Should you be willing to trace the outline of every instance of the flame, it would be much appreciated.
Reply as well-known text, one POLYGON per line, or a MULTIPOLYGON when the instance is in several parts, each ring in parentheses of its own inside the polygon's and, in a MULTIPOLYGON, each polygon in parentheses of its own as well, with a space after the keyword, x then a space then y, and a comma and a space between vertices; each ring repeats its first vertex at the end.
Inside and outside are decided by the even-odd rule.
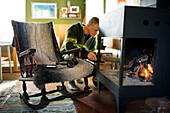
POLYGON ((145 79, 146 81, 148 77, 152 77, 153 69, 151 65, 149 63, 147 67, 148 68, 142 68, 143 72, 141 73, 140 74, 141 77, 145 77, 145 79))
POLYGON ((151 65, 149 63, 148 66, 148 71, 152 73, 153 73, 153 69, 151 65))
POLYGON ((143 56, 137 59, 132 61, 128 64, 130 71, 130 73, 129 73, 131 77, 139 77, 142 82, 143 80, 146 81, 151 81, 152 79, 153 69, 151 65, 152 64, 148 64, 148 56, 146 55, 144 56, 143 56))

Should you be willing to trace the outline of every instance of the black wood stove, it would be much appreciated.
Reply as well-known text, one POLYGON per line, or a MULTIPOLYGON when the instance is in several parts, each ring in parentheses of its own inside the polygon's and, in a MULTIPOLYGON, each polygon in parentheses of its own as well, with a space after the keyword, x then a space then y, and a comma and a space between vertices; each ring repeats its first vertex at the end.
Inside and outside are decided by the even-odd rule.
MULTIPOLYGON (((126 105, 129 100, 133 98, 148 97, 160 97, 165 96, 170 97, 170 36, 170 9, 158 8, 135 7, 133 6, 125 6, 114 10, 104 15, 100 20, 99 47, 101 44, 101 38, 107 38, 111 37, 118 38, 121 40, 120 68, 117 72, 117 69, 105 70, 100 69, 99 61, 98 64, 97 77, 99 88, 100 93, 100 88, 101 84, 102 84, 115 95, 116 99, 118 113, 124 113, 126 105), (151 65, 151 71, 149 69, 151 65)), ((98 53, 101 54, 101 50, 99 50, 98 53)))

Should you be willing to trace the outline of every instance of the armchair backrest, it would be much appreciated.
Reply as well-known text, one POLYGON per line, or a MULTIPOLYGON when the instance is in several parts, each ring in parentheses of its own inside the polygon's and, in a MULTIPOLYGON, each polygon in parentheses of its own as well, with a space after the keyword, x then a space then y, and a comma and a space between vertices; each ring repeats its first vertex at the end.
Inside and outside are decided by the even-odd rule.
POLYGON ((12 23, 14 31, 15 44, 17 49, 17 54, 22 52, 28 49, 34 48, 35 49, 36 49, 35 57, 37 64, 54 64, 54 62, 60 60, 61 58, 61 57, 57 43, 55 35, 53 28, 53 24, 52 22, 46 23, 22 22, 12 21, 12 23))

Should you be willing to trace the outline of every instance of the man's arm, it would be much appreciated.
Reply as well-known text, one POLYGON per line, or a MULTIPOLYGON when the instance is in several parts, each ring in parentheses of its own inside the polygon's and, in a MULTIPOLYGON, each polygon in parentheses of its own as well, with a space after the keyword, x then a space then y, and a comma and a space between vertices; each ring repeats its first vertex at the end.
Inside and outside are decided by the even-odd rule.
POLYGON ((96 61, 97 59, 96 55, 94 54, 96 49, 97 49, 97 38, 96 37, 92 37, 85 43, 84 47, 85 47, 87 51, 89 51, 89 53, 87 55, 87 57, 89 60, 96 61))

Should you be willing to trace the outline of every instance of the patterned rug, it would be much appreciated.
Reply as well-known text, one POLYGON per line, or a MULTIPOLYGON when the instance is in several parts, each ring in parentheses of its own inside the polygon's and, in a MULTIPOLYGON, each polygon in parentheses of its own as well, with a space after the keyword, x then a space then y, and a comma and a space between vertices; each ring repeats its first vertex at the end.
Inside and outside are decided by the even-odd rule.
POLYGON ((18 80, 9 81, 7 80, 3 80, 0 84, 0 108, 2 108, 2 107, 9 97, 9 96, 11 93, 13 88, 16 84, 18 81, 18 80))
MULTIPOLYGON (((24 102, 20 99, 19 94, 19 92, 13 92, 10 96, 6 102, 3 106, 1 110, 0 108, 0 113, 31 113, 29 112, 34 113, 38 113, 42 112, 47 113, 77 113, 76 107, 75 106, 72 100, 68 98, 65 99, 60 101, 54 101, 49 104, 46 108, 39 110, 33 110, 27 107, 24 102)), ((61 94, 57 92, 57 93, 50 94, 46 95, 49 97, 47 98, 51 98, 61 95, 61 94)), ((30 99, 32 100, 30 101, 34 102, 38 102, 40 98, 36 97, 30 99)), ((29 94, 33 94, 38 92, 36 91, 31 91, 33 92, 29 92, 29 94)))

